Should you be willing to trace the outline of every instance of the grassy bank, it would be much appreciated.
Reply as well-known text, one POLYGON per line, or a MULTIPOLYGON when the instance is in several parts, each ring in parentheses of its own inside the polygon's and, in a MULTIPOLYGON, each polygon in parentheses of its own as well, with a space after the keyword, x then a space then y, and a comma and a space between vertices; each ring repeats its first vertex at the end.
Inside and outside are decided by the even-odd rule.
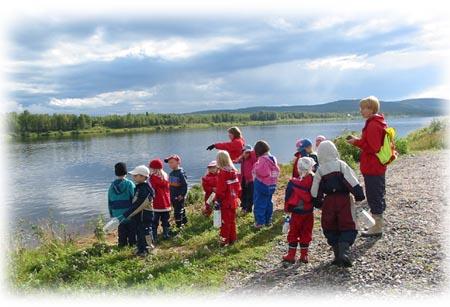
POLYGON ((24 134, 10 133, 8 136, 9 140, 20 141, 55 139, 75 138, 114 135, 119 135, 141 133, 147 133, 173 131, 191 129, 222 128, 227 128, 231 126, 238 126, 242 127, 247 126, 282 125, 296 124, 314 122, 329 122, 339 120, 345 120, 345 117, 331 117, 329 118, 314 118, 292 119, 284 119, 260 121, 231 122, 209 123, 198 123, 178 125, 165 125, 134 128, 111 128, 99 126, 87 129, 80 129, 68 131, 53 131, 38 133, 33 132, 24 134))
MULTIPOLYGON (((206 218, 201 214, 202 202, 198 200, 203 196, 199 188, 195 187, 190 197, 190 204, 187 208, 189 223, 177 236, 167 241, 161 241, 154 253, 145 259, 137 258, 131 248, 117 249, 115 234, 104 235, 101 230, 103 222, 99 221, 93 236, 81 238, 57 235, 55 231, 38 227, 35 233, 41 244, 36 248, 31 249, 18 246, 10 252, 9 273, 12 289, 22 291, 54 291, 75 290, 100 291, 105 289, 128 292, 132 290, 158 291, 163 290, 167 292, 175 291, 187 293, 198 290, 214 291, 226 287, 224 282, 231 271, 250 272, 256 269, 256 262, 263 259, 272 249, 277 238, 281 236, 281 227, 283 219, 283 212, 277 209, 274 214, 274 226, 257 231, 253 229, 253 215, 238 215, 238 242, 229 248, 221 248, 218 243, 218 230, 212 227, 212 218, 206 218)), ((284 190, 290 170, 290 166, 284 166, 279 190, 284 190)), ((275 202, 280 203, 279 199, 275 202)))

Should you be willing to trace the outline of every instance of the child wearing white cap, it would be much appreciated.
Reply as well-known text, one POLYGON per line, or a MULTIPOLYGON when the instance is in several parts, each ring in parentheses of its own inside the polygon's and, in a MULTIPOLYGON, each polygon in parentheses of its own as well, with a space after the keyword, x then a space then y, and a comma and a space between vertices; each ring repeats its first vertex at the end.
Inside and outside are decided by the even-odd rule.
POLYGON ((154 248, 153 241, 153 207, 152 203, 154 195, 154 191, 147 182, 150 174, 148 167, 144 165, 141 165, 129 172, 132 176, 136 184, 135 192, 132 205, 119 219, 120 221, 133 218, 137 224, 137 255, 143 257, 147 255, 149 250, 150 249, 154 248))
POLYGON ((207 166, 207 170, 206 174, 202 177, 202 186, 205 193, 205 206, 202 212, 205 216, 209 217, 212 213, 212 209, 211 205, 207 203, 207 201, 213 192, 215 193, 216 192, 218 173, 217 163, 216 160, 212 160, 207 166))

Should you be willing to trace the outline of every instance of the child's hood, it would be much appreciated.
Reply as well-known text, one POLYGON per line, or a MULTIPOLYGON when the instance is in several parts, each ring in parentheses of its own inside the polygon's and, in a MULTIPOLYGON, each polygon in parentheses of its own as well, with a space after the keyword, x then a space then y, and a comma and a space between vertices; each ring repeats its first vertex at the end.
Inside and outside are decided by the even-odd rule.
POLYGON ((333 161, 337 161, 339 158, 339 154, 337 149, 334 143, 330 141, 323 141, 320 145, 318 149, 317 153, 319 164, 319 165, 327 163, 333 161))
POLYGON ((116 194, 120 194, 126 191, 128 184, 128 180, 124 179, 117 179, 113 182, 112 187, 112 191, 116 194))
POLYGON ((375 122, 380 124, 384 126, 386 126, 386 122, 383 114, 375 114, 369 118, 368 121, 375 121, 375 122))

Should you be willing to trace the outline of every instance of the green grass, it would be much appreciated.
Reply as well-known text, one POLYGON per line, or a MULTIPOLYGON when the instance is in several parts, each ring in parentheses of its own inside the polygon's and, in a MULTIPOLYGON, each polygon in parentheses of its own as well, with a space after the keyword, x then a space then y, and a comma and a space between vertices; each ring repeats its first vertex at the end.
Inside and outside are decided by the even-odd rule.
MULTIPOLYGON (((232 246, 225 248, 218 246, 218 229, 212 228, 212 219, 201 215, 202 201, 187 206, 189 224, 177 236, 169 240, 159 242, 156 252, 144 259, 134 256, 134 251, 130 248, 118 249, 113 242, 107 242, 101 231, 102 221, 98 222, 95 233, 96 239, 86 244, 81 244, 75 240, 64 240, 41 229, 36 232, 42 243, 36 248, 17 248, 9 254, 9 275, 12 288, 21 291, 64 291, 83 290, 95 292, 105 290, 124 291, 137 290, 191 293, 199 290, 216 291, 226 286, 224 283, 228 274, 234 271, 251 272, 255 270, 257 262, 264 259, 272 249, 277 239, 281 237, 281 227, 283 220, 283 212, 274 211, 274 226, 257 231, 253 227, 253 215, 238 216, 238 241, 232 246)), ((193 199, 199 196, 196 188, 192 194, 193 199)), ((280 184, 280 191, 284 189, 286 178, 280 184)), ((290 171, 290 167, 284 168, 290 171)))
POLYGON ((431 124, 428 126, 413 132, 408 135, 405 139, 408 145, 408 149, 412 151, 433 150, 439 150, 443 149, 448 148, 446 137, 448 132, 448 119, 446 120, 433 120, 431 124))

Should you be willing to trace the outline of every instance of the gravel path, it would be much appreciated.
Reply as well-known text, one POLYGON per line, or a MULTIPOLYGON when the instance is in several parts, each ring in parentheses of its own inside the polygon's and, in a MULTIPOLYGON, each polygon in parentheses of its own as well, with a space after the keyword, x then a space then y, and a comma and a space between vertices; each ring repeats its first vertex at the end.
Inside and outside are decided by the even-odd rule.
MULTIPOLYGON (((348 269, 331 266, 332 253, 319 227, 314 227, 314 238, 310 248, 310 263, 287 266, 280 261, 287 248, 285 238, 279 242, 266 260, 258 263, 258 271, 248 277, 238 272, 230 274, 228 284, 232 285, 228 293, 242 294, 246 293, 285 294, 301 293, 311 294, 319 290, 322 295, 326 293, 342 296, 351 295, 395 294, 410 295, 437 294, 446 288, 444 260, 444 218, 447 208, 445 196, 445 186, 449 176, 445 173, 448 151, 421 153, 414 156, 402 157, 389 168, 387 175, 387 209, 385 213, 385 229, 383 237, 377 240, 358 237, 351 251, 354 266, 348 269)), ((320 220, 320 212, 316 212, 315 219, 320 220)))

